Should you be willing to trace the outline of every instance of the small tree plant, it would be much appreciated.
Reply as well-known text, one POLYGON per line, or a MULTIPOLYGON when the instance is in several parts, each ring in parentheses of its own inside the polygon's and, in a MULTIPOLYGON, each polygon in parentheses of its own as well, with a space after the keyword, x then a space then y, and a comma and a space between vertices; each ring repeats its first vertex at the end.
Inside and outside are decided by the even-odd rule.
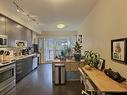
POLYGON ((75 53, 81 53, 81 49, 82 47, 76 40, 76 43, 74 47, 75 53))
POLYGON ((80 61, 81 57, 81 50, 82 46, 76 41, 76 43, 74 47, 74 56, 76 61, 80 61))

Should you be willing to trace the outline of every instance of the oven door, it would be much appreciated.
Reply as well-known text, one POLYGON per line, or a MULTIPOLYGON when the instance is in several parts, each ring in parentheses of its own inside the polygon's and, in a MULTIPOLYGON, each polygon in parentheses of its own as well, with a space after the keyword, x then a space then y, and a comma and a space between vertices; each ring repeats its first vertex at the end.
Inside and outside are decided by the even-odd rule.
POLYGON ((7 38, 0 38, 0 47, 6 47, 7 45, 7 38))
POLYGON ((10 83, 15 80, 15 64, 11 64, 13 65, 6 66, 2 68, 0 68, 0 91, 4 90, 4 89, 10 85, 12 85, 10 83))
POLYGON ((4 45, 3 44, 3 38, 0 38, 0 46, 4 45))
POLYGON ((7 43, 7 39, 5 38, 3 38, 3 45, 5 45, 6 47, 7 43))

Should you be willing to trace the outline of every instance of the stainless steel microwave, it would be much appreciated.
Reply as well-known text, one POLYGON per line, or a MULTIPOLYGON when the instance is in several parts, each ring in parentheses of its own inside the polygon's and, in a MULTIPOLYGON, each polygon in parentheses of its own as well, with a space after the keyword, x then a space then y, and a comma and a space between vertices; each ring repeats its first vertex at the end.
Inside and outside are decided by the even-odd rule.
POLYGON ((7 45, 7 35, 0 35, 0 47, 6 47, 7 45))
POLYGON ((27 41, 17 40, 15 40, 15 46, 18 47, 27 47, 27 41))

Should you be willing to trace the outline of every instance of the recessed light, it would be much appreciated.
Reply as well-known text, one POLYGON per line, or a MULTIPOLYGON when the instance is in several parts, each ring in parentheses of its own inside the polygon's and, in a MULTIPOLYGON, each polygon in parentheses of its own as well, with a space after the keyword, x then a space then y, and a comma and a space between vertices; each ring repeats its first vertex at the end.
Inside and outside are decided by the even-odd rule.
POLYGON ((59 24, 58 23, 57 28, 61 29, 65 27, 65 25, 63 24, 59 24))

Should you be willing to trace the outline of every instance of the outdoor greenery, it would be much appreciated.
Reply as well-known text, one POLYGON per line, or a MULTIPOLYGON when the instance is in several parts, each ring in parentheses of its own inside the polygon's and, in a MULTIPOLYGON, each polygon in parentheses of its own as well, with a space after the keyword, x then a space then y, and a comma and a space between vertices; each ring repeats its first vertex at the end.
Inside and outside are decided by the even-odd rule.
POLYGON ((63 57, 67 58, 69 57, 72 56, 72 52, 71 48, 69 48, 62 50, 61 55, 61 56, 65 56, 63 57))
POLYGON ((72 53, 72 49, 68 47, 68 48, 65 49, 61 51, 61 55, 62 59, 66 60, 67 59, 71 59, 73 54, 72 53))

